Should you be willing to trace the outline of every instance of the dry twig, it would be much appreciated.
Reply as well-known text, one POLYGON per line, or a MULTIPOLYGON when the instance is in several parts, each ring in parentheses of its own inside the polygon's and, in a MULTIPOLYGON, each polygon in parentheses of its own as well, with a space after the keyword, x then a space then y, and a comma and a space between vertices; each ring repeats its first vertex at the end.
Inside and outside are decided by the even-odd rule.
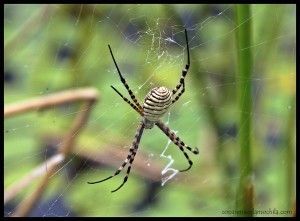
MULTIPOLYGON (((61 158, 64 159, 67 155, 71 153, 72 149, 74 146, 75 139, 78 135, 80 131, 86 123, 93 105, 97 101, 98 97, 98 92, 93 88, 86 88, 82 89, 71 90, 67 91, 40 97, 24 102, 16 104, 10 105, 4 109, 4 117, 9 117, 30 111, 37 110, 41 108, 48 108, 57 105, 78 101, 83 101, 85 102, 78 113, 71 128, 64 137, 59 148, 61 154, 61 158)), ((47 169, 44 176, 42 180, 38 185, 35 191, 22 201, 17 208, 13 216, 26 216, 31 210, 40 198, 47 186, 49 182, 49 178, 54 174, 56 170, 63 161, 64 160, 58 160, 47 166, 47 169)), ((12 187, 9 189, 12 190, 12 187)))

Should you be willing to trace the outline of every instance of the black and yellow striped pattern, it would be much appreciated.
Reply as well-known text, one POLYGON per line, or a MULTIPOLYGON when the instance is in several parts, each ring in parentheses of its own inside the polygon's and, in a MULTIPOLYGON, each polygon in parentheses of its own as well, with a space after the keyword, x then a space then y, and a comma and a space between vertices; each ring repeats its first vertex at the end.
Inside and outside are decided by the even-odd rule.
POLYGON ((195 154, 199 154, 198 148, 192 148, 186 145, 168 126, 163 123, 160 119, 168 110, 170 106, 178 100, 185 91, 185 83, 184 81, 190 66, 190 59, 188 39, 187 32, 185 28, 185 33, 187 49, 187 63, 185 67, 182 71, 182 74, 180 80, 174 90, 170 90, 165 87, 156 87, 151 90, 147 95, 142 106, 140 104, 131 90, 125 79, 122 75, 120 71, 111 49, 110 45, 108 45, 111 55, 118 72, 121 81, 129 94, 131 99, 133 103, 127 98, 122 95, 115 87, 111 86, 114 91, 127 103, 143 117, 138 128, 133 142, 128 155, 124 162, 114 174, 102 180, 94 182, 88 182, 88 184, 94 184, 102 182, 110 179, 119 174, 124 168, 129 163, 126 174, 121 185, 116 189, 111 192, 115 192, 119 190, 127 181, 131 170, 131 166, 134 160, 144 129, 151 129, 155 125, 163 131, 175 145, 179 147, 182 152, 187 160, 189 164, 188 168, 179 171, 182 172, 187 171, 192 167, 193 163, 190 159, 185 149, 195 154))
POLYGON ((143 106, 143 114, 146 119, 152 122, 157 122, 168 110, 168 109, 172 103, 172 92, 168 89, 165 87, 155 87, 148 93, 145 99, 143 106))
POLYGON ((185 148, 194 154, 199 154, 199 151, 197 147, 196 148, 192 148, 186 145, 174 132, 170 130, 170 128, 161 121, 159 119, 159 121, 155 123, 170 139, 176 146, 178 146, 183 153, 186 159, 188 160, 189 166, 188 168, 179 171, 182 172, 189 170, 192 167, 193 163, 190 159, 188 155, 185 151, 184 148, 185 148))

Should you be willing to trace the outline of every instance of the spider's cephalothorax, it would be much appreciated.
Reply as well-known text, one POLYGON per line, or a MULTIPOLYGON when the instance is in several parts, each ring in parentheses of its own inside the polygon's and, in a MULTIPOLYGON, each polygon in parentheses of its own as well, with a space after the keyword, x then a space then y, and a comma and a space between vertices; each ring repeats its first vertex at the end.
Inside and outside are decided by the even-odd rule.
POLYGON ((144 101, 143 106, 143 113, 145 120, 145 129, 151 129, 154 125, 157 121, 158 122, 161 117, 167 112, 169 108, 172 103, 172 92, 168 89, 165 87, 155 87, 148 93, 144 101))
POLYGON ((138 147, 144 129, 151 129, 155 125, 165 133, 174 144, 178 146, 188 161, 189 167, 183 170, 180 170, 180 172, 186 171, 190 169, 193 163, 186 152, 185 149, 193 153, 194 154, 198 154, 199 152, 197 148, 192 148, 186 145, 168 126, 163 123, 160 119, 167 111, 170 106, 178 100, 185 90, 185 84, 184 80, 190 66, 190 61, 188 40, 187 31, 185 30, 186 43, 187 47, 187 63, 185 67, 182 71, 182 74, 179 83, 172 91, 169 90, 165 87, 156 87, 151 90, 147 95, 142 106, 140 104, 131 90, 128 85, 125 79, 122 75, 116 62, 109 44, 108 46, 113 60, 118 72, 121 81, 124 85, 128 92, 133 102, 133 104, 129 99, 125 97, 115 88, 111 86, 122 98, 126 102, 143 117, 137 130, 136 134, 128 155, 124 162, 114 174, 102 180, 94 182, 88 182, 89 184, 93 184, 105 181, 119 174, 128 163, 129 163, 126 175, 121 185, 116 189, 111 192, 114 192, 120 189, 126 182, 128 178, 138 147), (179 88, 181 90, 178 92, 179 88))

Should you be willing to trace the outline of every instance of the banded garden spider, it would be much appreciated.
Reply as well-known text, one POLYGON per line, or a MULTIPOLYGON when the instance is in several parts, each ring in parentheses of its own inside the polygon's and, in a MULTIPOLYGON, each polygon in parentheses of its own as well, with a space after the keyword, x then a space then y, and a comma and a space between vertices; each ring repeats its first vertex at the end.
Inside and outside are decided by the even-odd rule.
POLYGON ((171 91, 165 87, 156 87, 149 91, 146 97, 142 106, 140 104, 137 100, 135 96, 129 87, 126 81, 122 75, 116 62, 110 46, 108 45, 110 53, 119 75, 121 81, 127 90, 131 98, 134 103, 122 95, 117 89, 112 86, 113 90, 120 95, 125 102, 126 102, 136 111, 143 117, 137 129, 134 140, 130 149, 127 157, 123 163, 116 172, 112 175, 102 180, 94 182, 88 182, 88 184, 94 184, 102 182, 112 178, 120 173, 129 161, 129 164, 126 175, 121 185, 116 189, 110 192, 115 192, 121 188, 127 181, 129 174, 130 174, 131 166, 134 160, 140 141, 144 129, 151 129, 155 125, 159 127, 170 139, 174 144, 178 146, 183 153, 189 164, 189 168, 179 171, 182 172, 186 171, 190 169, 193 163, 184 149, 185 148, 195 154, 198 154, 199 152, 197 148, 193 149, 185 144, 174 132, 170 130, 168 126, 163 123, 160 119, 167 111, 170 106, 178 100, 180 96, 184 93, 185 89, 185 84, 184 80, 190 66, 190 60, 188 38, 187 34, 187 30, 185 28, 185 33, 187 52, 187 63, 185 67, 182 71, 182 73, 179 84, 171 91), (176 93, 181 87, 181 91, 174 97, 176 93))

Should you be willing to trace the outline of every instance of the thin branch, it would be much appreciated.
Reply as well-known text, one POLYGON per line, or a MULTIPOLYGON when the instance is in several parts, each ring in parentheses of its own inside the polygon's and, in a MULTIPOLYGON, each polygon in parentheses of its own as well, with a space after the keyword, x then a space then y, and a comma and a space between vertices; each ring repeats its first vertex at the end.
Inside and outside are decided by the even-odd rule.
POLYGON ((32 193, 27 195, 27 196, 18 206, 16 210, 12 215, 12 217, 21 217, 28 216, 29 213, 32 209, 37 203, 46 189, 47 186, 51 177, 55 172, 58 165, 57 164, 53 164, 53 165, 47 167, 47 170, 45 175, 41 182, 39 183, 37 187, 32 193))
POLYGON ((32 170, 29 174, 25 175, 21 180, 19 180, 11 185, 7 188, 5 189, 4 194, 4 204, 5 204, 12 199, 21 191, 30 184, 37 178, 45 174, 48 169, 60 163, 65 159, 63 155, 64 154, 57 154, 41 164, 41 165, 32 170))
POLYGON ((77 89, 60 92, 48 95, 35 98, 21 102, 9 105, 7 105, 4 109, 4 117, 10 117, 18 114, 22 114, 25 112, 31 111, 35 111, 46 108, 59 105, 61 104, 70 103, 77 101, 97 100, 98 94, 97 90, 93 88, 83 88, 81 89, 77 89))
MULTIPOLYGON (((74 145, 75 139, 78 135, 80 131, 86 123, 91 110, 92 105, 97 101, 98 97, 97 90, 91 88, 82 89, 70 90, 65 92, 61 92, 33 99, 29 101, 17 104, 11 105, 4 110, 5 116, 10 116, 26 112, 35 110, 41 108, 51 107, 55 105, 77 101, 85 101, 77 115, 71 128, 64 137, 59 148, 64 158, 71 152, 74 145)), ((48 168, 45 175, 42 180, 32 194, 31 194, 20 203, 15 212, 12 216, 27 216, 28 214, 35 205, 42 195, 46 188, 50 180, 50 178, 55 172, 57 168, 60 164, 55 163, 47 167, 48 168)))
POLYGON ((60 150, 61 152, 62 153, 66 155, 69 154, 74 146, 75 138, 79 133, 84 126, 86 124, 89 117, 91 108, 93 105, 95 101, 96 100, 91 100, 86 103, 82 105, 81 109, 79 112, 72 125, 71 128, 65 136, 61 144, 60 150))
MULTIPOLYGON (((5 204, 16 196, 20 192, 25 188, 31 184, 36 179, 46 174, 48 169, 48 168, 52 168, 62 163, 65 158, 63 154, 57 154, 51 158, 34 169, 20 180, 8 187, 4 192, 4 204, 5 204)), ((117 148, 113 146, 108 146, 100 149, 102 151, 96 151, 90 150, 87 152, 79 148, 75 152, 73 149, 73 154, 84 160, 93 161, 97 163, 105 165, 113 168, 117 168, 126 155, 128 150, 122 149, 117 148)), ((158 181, 161 179, 160 174, 162 167, 158 161, 152 161, 150 168, 146 163, 148 159, 147 155, 141 151, 136 157, 134 167, 134 172, 147 179, 153 181, 158 181)), ((143 149, 143 147, 140 148, 143 149)))

